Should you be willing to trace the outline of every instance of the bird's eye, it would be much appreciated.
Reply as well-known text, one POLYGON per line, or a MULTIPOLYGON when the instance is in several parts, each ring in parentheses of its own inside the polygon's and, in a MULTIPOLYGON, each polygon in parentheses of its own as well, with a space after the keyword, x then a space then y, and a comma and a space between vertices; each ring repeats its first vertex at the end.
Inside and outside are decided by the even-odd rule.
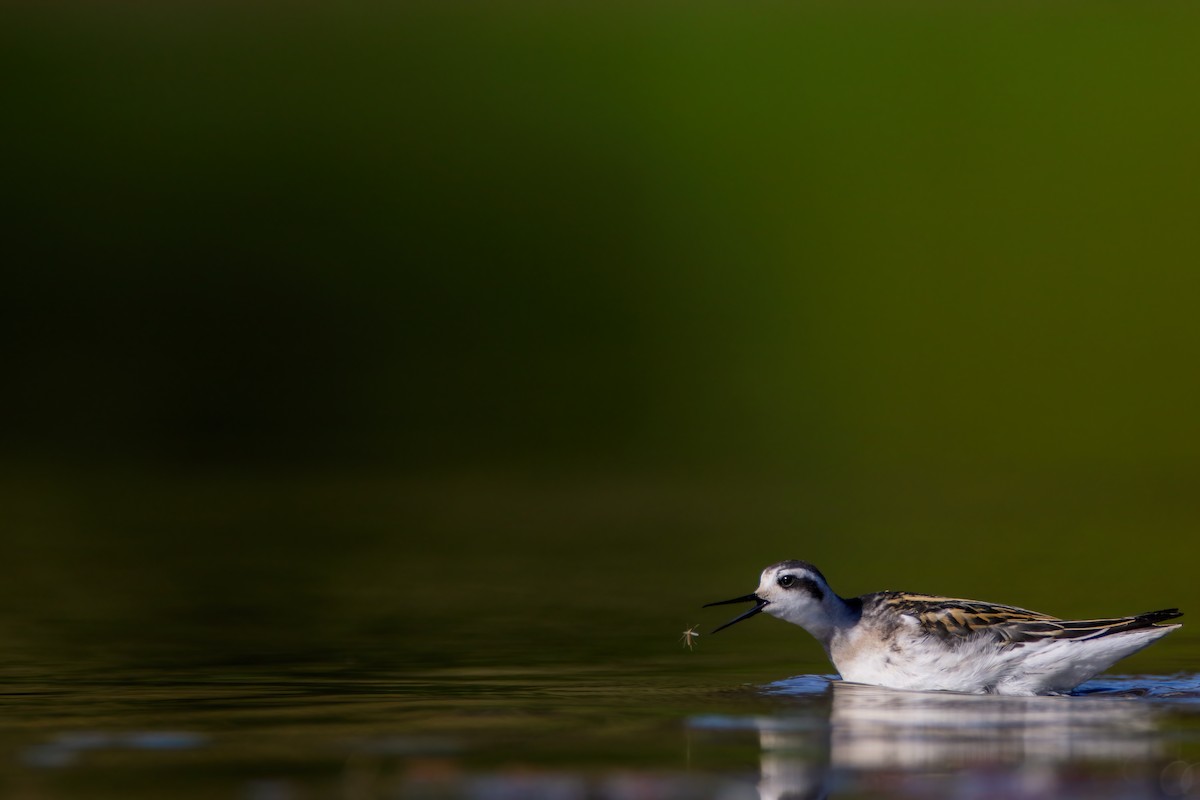
POLYGON ((795 578, 791 575, 782 575, 778 580, 778 584, 783 588, 788 588, 795 582, 795 578))

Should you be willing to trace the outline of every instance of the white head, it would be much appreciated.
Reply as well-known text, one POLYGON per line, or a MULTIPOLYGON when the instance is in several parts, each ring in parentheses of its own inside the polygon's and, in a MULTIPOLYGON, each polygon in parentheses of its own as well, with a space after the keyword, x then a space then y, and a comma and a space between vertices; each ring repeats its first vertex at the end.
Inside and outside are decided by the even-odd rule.
POLYGON ((758 588, 753 594, 707 605, 717 605, 741 602, 752 602, 756 604, 751 610, 715 629, 713 633, 764 611, 769 614, 802 627, 821 640, 827 640, 845 609, 845 604, 829 587, 825 578, 816 567, 804 561, 790 560, 773 565, 763 570, 758 588))

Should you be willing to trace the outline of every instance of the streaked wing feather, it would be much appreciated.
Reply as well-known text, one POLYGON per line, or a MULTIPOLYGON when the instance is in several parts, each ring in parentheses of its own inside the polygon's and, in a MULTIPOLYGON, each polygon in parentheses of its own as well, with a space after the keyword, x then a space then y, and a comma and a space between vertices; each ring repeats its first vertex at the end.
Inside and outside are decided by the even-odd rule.
POLYGON ((990 635, 1007 644, 1017 645, 1044 639, 1086 639, 1146 628, 1181 615, 1176 608, 1125 617, 1089 620, 1067 620, 1017 607, 956 598, 947 598, 898 592, 880 592, 870 597, 874 602, 893 612, 914 618, 925 632, 939 638, 954 641, 977 635, 990 635))

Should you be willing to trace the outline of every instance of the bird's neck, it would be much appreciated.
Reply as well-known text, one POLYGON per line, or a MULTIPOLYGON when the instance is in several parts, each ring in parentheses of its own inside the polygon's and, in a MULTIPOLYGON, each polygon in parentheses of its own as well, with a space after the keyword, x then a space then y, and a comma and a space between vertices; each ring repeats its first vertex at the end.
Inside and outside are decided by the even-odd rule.
POLYGON ((835 637, 857 625, 861 616, 861 603, 856 600, 846 600, 832 592, 828 592, 819 605, 814 605, 789 615, 786 620, 802 627, 818 640, 828 653, 835 637))

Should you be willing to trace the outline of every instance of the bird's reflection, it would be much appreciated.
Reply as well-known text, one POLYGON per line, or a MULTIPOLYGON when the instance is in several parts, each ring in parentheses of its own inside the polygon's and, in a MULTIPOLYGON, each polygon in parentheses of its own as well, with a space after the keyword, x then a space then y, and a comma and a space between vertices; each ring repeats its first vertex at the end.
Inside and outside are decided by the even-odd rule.
POLYGON ((1012 697, 900 691, 833 681, 823 695, 808 694, 801 713, 742 720, 743 726, 757 728, 761 750, 760 797, 764 800, 783 798, 825 798, 838 786, 850 791, 870 779, 903 780, 908 776, 955 771, 1002 780, 1005 775, 1027 775, 1036 770, 1040 780, 1055 784, 1059 778, 1075 781, 1081 764, 1148 765, 1163 759, 1162 707, 1154 703, 1112 696, 1056 697, 1012 697))
POLYGON ((896 691, 854 684, 831 684, 830 743, 831 764, 842 768, 951 767, 974 763, 1060 762, 1076 760, 1148 759, 1159 755, 1162 740, 1153 734, 1158 728, 1158 708, 1150 703, 1110 697, 1019 697, 962 695, 949 693, 896 691))

